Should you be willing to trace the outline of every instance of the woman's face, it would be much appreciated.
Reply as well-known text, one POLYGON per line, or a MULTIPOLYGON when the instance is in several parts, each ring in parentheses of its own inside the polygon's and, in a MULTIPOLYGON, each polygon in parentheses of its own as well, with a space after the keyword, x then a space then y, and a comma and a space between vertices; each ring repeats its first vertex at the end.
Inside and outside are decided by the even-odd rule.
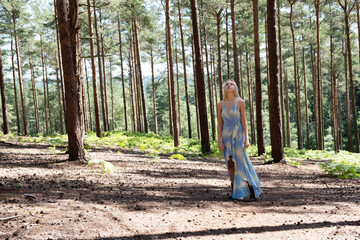
POLYGON ((235 85, 233 81, 227 81, 225 85, 225 91, 228 92, 234 92, 235 90, 235 85))

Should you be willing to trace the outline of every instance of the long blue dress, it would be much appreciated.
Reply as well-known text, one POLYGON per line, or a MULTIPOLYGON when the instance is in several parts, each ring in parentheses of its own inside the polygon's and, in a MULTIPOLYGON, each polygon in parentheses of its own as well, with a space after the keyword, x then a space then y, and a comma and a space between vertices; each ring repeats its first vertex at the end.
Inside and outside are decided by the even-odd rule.
POLYGON ((240 112, 235 102, 228 114, 224 103, 222 113, 223 124, 222 129, 222 142, 224 145, 224 156, 227 167, 229 167, 228 164, 229 157, 232 156, 232 160, 234 163, 234 181, 233 188, 232 199, 243 199, 250 195, 249 188, 247 182, 252 186, 254 190, 255 198, 259 198, 262 191, 261 188, 261 183, 253 167, 247 152, 246 148, 244 147, 245 135, 241 122, 241 117, 240 112))

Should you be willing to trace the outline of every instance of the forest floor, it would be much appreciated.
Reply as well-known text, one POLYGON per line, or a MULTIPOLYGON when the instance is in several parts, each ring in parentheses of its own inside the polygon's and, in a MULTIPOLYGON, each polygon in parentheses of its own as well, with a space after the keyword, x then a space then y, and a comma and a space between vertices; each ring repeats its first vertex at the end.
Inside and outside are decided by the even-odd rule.
POLYGON ((260 200, 253 202, 241 202, 228 199, 230 188, 226 167, 223 160, 198 158, 183 160, 170 160, 168 156, 160 156, 160 159, 154 159, 138 151, 128 151, 117 149, 93 149, 86 154, 89 159, 98 158, 112 163, 115 167, 115 172, 111 174, 101 173, 101 166, 86 167, 78 162, 68 162, 62 149, 50 149, 48 145, 12 142, 0 140, 0 239, 190 239, 360 239, 360 187, 359 180, 339 179, 326 175, 315 160, 303 160, 298 168, 282 164, 262 165, 262 159, 251 158, 262 184, 263 195, 260 200), (14 218, 6 220, 9 216, 14 218))

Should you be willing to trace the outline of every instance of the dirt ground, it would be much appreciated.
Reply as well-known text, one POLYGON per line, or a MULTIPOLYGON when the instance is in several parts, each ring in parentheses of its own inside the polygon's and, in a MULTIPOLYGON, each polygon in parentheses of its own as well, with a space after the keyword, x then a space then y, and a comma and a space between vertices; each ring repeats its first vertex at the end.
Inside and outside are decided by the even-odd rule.
POLYGON ((325 175, 318 165, 318 161, 310 160, 302 161, 299 168, 281 164, 263 165, 260 159, 251 159, 263 185, 261 199, 255 202, 244 202, 229 200, 230 186, 224 160, 199 158, 184 160, 171 160, 165 155, 156 160, 139 152, 128 152, 117 149, 93 149, 87 153, 87 157, 106 160, 115 165, 115 172, 109 175, 101 173, 100 165, 87 168, 82 164, 66 161, 67 156, 60 150, 52 150, 47 146, 28 144, 10 143, 1 141, 0 149, 0 239, 205 239, 360 239, 360 185, 358 180, 341 180, 325 175))

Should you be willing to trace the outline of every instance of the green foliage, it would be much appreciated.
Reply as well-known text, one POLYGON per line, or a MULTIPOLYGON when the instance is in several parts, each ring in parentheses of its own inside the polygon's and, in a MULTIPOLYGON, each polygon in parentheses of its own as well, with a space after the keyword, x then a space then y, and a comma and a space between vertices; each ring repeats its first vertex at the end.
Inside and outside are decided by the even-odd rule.
POLYGON ((301 163, 300 162, 299 160, 296 161, 288 159, 285 159, 286 163, 291 166, 293 166, 297 168, 299 167, 301 163))
POLYGON ((175 159, 182 160, 186 160, 186 159, 183 155, 179 154, 174 154, 170 156, 169 159, 175 159))
POLYGON ((261 154, 261 158, 265 159, 264 160, 263 164, 268 164, 273 163, 274 158, 270 157, 272 156, 266 153, 265 152, 262 156, 261 154))
POLYGON ((321 165, 321 166, 328 174, 336 176, 339 178, 360 178, 360 154, 349 153, 349 152, 344 151, 340 151, 340 152, 335 158, 335 159, 330 162, 327 162, 321 165))
POLYGON ((102 173, 113 173, 115 169, 114 165, 109 162, 105 161, 106 160, 96 159, 92 159, 88 161, 88 163, 86 167, 89 167, 93 165, 93 164, 97 164, 101 166, 102 170, 102 173))

